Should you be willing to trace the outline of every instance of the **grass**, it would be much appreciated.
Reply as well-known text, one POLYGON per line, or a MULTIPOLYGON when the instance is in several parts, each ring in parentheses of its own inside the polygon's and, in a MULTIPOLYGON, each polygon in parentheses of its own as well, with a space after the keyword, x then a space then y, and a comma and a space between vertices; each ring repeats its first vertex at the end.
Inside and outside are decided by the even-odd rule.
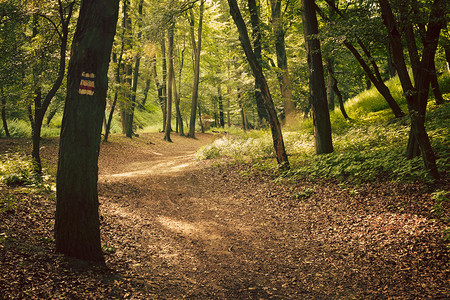
MULTIPOLYGON (((303 177, 316 178, 331 178, 343 181, 359 183, 382 179, 405 182, 418 181, 429 182, 433 180, 424 169, 421 156, 408 161, 404 155, 409 133, 409 116, 395 120, 386 102, 374 88, 360 94, 346 102, 345 107, 352 120, 348 121, 344 119, 338 108, 330 113, 330 117, 332 125, 334 152, 326 155, 314 155, 313 123, 311 119, 298 118, 293 124, 284 128, 283 133, 286 150, 290 156, 291 170, 282 176, 296 180, 303 177)), ((202 147, 195 156, 199 159, 206 159, 222 157, 226 157, 243 162, 250 162, 255 168, 276 171, 276 166, 270 132, 258 130, 244 132, 236 128, 226 129, 229 134, 209 145, 202 147)), ((450 94, 445 94, 446 103, 439 106, 435 105, 433 100, 429 101, 427 116, 427 130, 437 158, 438 169, 442 173, 448 172, 450 168, 450 151, 448 143, 448 138, 450 131, 448 124, 450 117, 450 94)), ((407 111, 405 99, 402 97, 400 85, 397 78, 387 82, 393 95, 406 113, 407 111)), ((450 81, 450 75, 446 80, 450 81)))

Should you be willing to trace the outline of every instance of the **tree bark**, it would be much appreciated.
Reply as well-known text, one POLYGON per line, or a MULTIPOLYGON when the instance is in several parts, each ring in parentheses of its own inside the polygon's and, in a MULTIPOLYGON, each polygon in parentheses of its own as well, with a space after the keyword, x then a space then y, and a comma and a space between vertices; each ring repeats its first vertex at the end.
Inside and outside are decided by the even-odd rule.
MULTIPOLYGON (((135 65, 133 69, 133 75, 131 91, 132 93, 131 97, 130 110, 128 120, 126 136, 132 138, 133 134, 134 112, 136 105, 136 97, 140 66, 141 52, 138 48, 135 60, 135 65)), ((138 33, 137 37, 139 42, 142 35, 141 31, 142 27, 143 4, 144 0, 140 0, 138 7, 138 22, 137 20, 138 33)))
MULTIPOLYGON (((443 8, 444 3, 443 0, 435 0, 432 5, 425 39, 424 40, 424 47, 421 60, 417 70, 415 85, 414 87, 408 73, 404 56, 401 36, 396 26, 395 19, 390 6, 387 0, 379 0, 383 19, 393 48, 393 53, 397 70, 404 93, 407 100, 411 121, 411 130, 410 137, 413 136, 418 144, 422 155, 425 167, 434 178, 439 178, 439 175, 433 150, 425 128, 425 121, 426 107, 430 82, 430 71, 434 63, 434 59, 440 31, 443 26, 443 17, 445 14, 443 8)), ((408 149, 413 148, 408 145, 408 149)))
MULTIPOLYGON (((259 11, 258 6, 255 0, 248 0, 248 6, 250 14, 252 30, 253 47, 256 58, 261 65, 262 59, 261 32, 260 28, 259 11)), ((268 122, 268 115, 264 105, 264 101, 262 95, 261 90, 258 84, 255 79, 255 85, 254 83, 255 90, 254 95, 255 93, 255 98, 257 107, 257 111, 259 119, 259 123, 264 126, 265 123, 268 122)))
POLYGON ((279 69, 278 76, 279 84, 280 82, 281 95, 283 99, 284 109, 284 114, 286 119, 290 118, 291 114, 295 114, 295 104, 293 101, 290 79, 289 75, 286 51, 285 42, 285 30, 283 24, 283 18, 281 14, 281 0, 271 0, 272 22, 272 31, 276 50, 277 62, 277 66, 279 69))
POLYGON ((303 20, 303 26, 305 38, 305 42, 308 61, 310 81, 310 93, 312 106, 316 154, 330 153, 333 152, 330 117, 327 104, 325 83, 321 52, 320 46, 320 42, 317 37, 318 33, 318 24, 317 20, 314 0, 302 0, 303 20))
POLYGON ((71 59, 69 64, 67 93, 61 131, 57 178, 57 196, 55 230, 56 251, 82 260, 104 262, 104 258, 101 247, 100 238, 97 185, 98 175, 98 162, 102 125, 106 103, 108 66, 118 17, 119 0, 99 0, 95 1, 83 0, 81 6, 76 31, 73 39, 71 59))
MULTIPOLYGON (((121 46, 119 56, 116 62, 117 66, 115 78, 116 84, 117 86, 114 95, 113 103, 112 103, 110 112, 106 124, 105 131, 104 142, 107 142, 109 136, 112 120, 117 103, 118 99, 121 81, 121 76, 122 62, 125 45, 125 25, 124 23, 122 24, 121 39, 121 46)), ((113 56, 113 60, 114 60, 116 56, 114 54, 113 56)), ((124 17, 123 22, 127 20, 124 17)))
POLYGON ((225 125, 224 113, 223 100, 221 88, 221 84, 219 84, 218 87, 218 96, 219 114, 219 126, 224 129, 225 125))
MULTIPOLYGON (((334 62, 333 58, 329 57, 326 60, 327 75, 326 96, 327 94, 328 107, 329 111, 333 111, 335 106, 334 95, 335 97, 335 92, 334 85, 335 81, 334 74, 334 62)), ((337 88, 337 83, 336 86, 337 88)))
POLYGON ((152 70, 158 95, 158 102, 159 102, 163 117, 163 130, 165 129, 166 119, 166 107, 164 93, 164 88, 162 84, 160 82, 158 76, 156 62, 156 54, 152 59, 152 70))
POLYGON ((268 113, 274 147, 278 165, 280 170, 287 170, 290 168, 288 158, 285 149, 281 128, 267 82, 262 71, 262 69, 253 51, 244 20, 243 19, 236 0, 228 0, 231 15, 239 32, 241 45, 245 53, 253 74, 261 89, 264 100, 265 107, 268 113))
POLYGON ((32 124, 32 139, 33 143, 32 150, 32 155, 34 166, 34 171, 38 174, 42 174, 42 167, 40 153, 41 130, 45 114, 53 98, 60 87, 64 79, 66 62, 66 54, 69 30, 69 25, 73 10, 74 2, 70 3, 68 7, 67 16, 66 18, 61 0, 59 0, 59 14, 61 25, 61 33, 58 32, 61 41, 60 48, 60 53, 58 75, 51 88, 42 101, 42 96, 41 87, 38 87, 38 91, 34 101, 34 116, 32 124))
MULTIPOLYGON (((399 106, 391 94, 388 88, 384 83, 380 74, 379 69, 375 61, 372 57, 366 46, 362 42, 358 37, 357 41, 360 46, 373 67, 373 72, 369 66, 359 53, 355 47, 349 40, 345 39, 344 44, 354 56, 363 69, 367 76, 370 81, 366 81, 368 90, 370 87, 370 82, 372 82, 380 94, 384 97, 394 114, 396 118, 403 117, 404 114, 399 106)), ((330 0, 326 0, 326 1, 332 9, 342 17, 343 13, 337 8, 334 2, 330 0)), ((315 6, 316 10, 320 10, 319 6, 315 6)))
POLYGON ((331 79, 331 87, 336 95, 338 99, 339 105, 340 110, 343 116, 346 120, 350 120, 349 116, 347 114, 344 106, 343 99, 342 95, 338 87, 338 83, 334 73, 334 69, 333 69, 331 64, 327 64, 329 78, 331 79))
POLYGON ((189 127, 189 132, 187 136, 191 138, 195 138, 196 111, 198 104, 198 90, 199 86, 200 66, 200 59, 202 36, 203 21, 204 7, 204 0, 202 0, 200 4, 200 11, 198 29, 197 38, 198 40, 196 44, 194 30, 194 19, 192 10, 191 9, 190 28, 191 38, 194 56, 194 77, 192 97, 191 112, 189 127))
POLYGON ((168 33, 168 69, 167 92, 167 111, 165 132, 164 139, 169 142, 172 142, 170 135, 172 130, 171 126, 172 114, 172 108, 173 88, 174 74, 173 57, 174 35, 174 30, 175 24, 173 18, 169 24, 168 33))
POLYGON ((6 100, 4 96, 3 87, 2 85, 1 90, 1 98, 2 107, 1 111, 3 128, 4 128, 6 137, 9 138, 11 137, 8 127, 6 115, 6 100))

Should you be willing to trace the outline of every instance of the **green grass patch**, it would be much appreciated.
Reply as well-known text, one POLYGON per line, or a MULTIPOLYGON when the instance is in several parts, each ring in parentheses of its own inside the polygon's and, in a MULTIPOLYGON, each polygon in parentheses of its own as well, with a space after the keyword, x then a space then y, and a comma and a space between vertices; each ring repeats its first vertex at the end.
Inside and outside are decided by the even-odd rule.
POLYGON ((46 169, 43 170, 41 175, 35 175, 33 163, 31 156, 24 155, 17 153, 8 153, 0 155, 1 162, 0 165, 0 181, 4 184, 11 187, 26 187, 49 191, 55 190, 55 186, 54 179, 50 175, 46 174, 46 169))
MULTIPOLYGON (((352 120, 346 121, 338 110, 331 112, 331 117, 333 136, 334 153, 319 156, 314 154, 314 142, 312 120, 300 118, 295 122, 283 130, 283 134, 286 150, 290 158, 291 170, 281 176, 296 180, 304 177, 325 179, 332 178, 342 181, 358 183, 368 182, 376 180, 386 180, 407 182, 416 181, 429 182, 433 180, 424 169, 421 156, 411 160, 406 160, 405 153, 410 129, 409 122, 409 117, 395 119, 387 104, 381 103, 380 95, 376 96, 373 91, 367 91, 347 104, 347 109, 352 111, 352 120)), ((276 170, 272 140, 270 132, 262 130, 255 130, 244 132, 238 128, 227 129, 228 134, 212 143, 201 148, 196 155, 198 159, 209 159, 223 157, 227 157, 237 161, 252 162, 254 169, 272 171, 276 170)), ((450 133, 448 122, 450 118, 450 104, 436 105, 434 100, 430 100, 427 115, 427 130, 436 155, 438 168, 441 173, 449 172, 450 166, 450 150, 448 140, 450 133)), ((450 100, 449 94, 445 94, 444 99, 450 100)), ((396 84, 395 78, 390 84, 396 84)), ((402 97, 398 92, 395 97, 402 97)))

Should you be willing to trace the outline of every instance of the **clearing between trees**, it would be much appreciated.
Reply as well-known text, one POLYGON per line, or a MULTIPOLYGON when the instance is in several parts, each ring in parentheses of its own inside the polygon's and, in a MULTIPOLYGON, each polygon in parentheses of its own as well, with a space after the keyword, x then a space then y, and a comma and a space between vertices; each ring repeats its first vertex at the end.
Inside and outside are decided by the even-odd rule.
MULTIPOLYGON (((448 246, 443 239, 444 226, 433 220, 430 211, 435 203, 430 198, 431 188, 421 184, 397 184, 382 182, 355 186, 329 181, 277 181, 269 174, 264 174, 245 165, 228 163, 224 161, 196 161, 194 152, 217 137, 210 134, 196 134, 197 140, 172 135, 174 143, 163 142, 163 133, 148 133, 134 139, 112 136, 110 142, 102 144, 99 162, 99 188, 102 242, 106 257, 106 267, 66 258, 54 252, 53 234, 55 202, 54 193, 31 193, 30 189, 0 185, 1 206, 0 215, 0 287, 3 299, 61 299, 317 299, 443 299, 450 296, 448 246)), ((44 163, 52 172, 56 167, 58 139, 45 139, 41 150, 44 163)), ((32 144, 26 139, 2 139, 0 143, 0 154, 9 151, 29 152, 32 144)))

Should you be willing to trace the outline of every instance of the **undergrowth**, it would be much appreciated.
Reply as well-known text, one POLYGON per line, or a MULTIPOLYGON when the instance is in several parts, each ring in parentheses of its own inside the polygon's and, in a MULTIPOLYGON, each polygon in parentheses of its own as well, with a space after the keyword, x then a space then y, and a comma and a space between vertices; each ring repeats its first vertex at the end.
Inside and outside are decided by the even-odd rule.
MULTIPOLYGON (((406 159, 405 154, 410 127, 409 118, 395 119, 386 117, 390 112, 386 109, 367 113, 367 100, 360 100, 364 107, 359 109, 364 113, 358 113, 358 119, 344 122, 339 110, 331 113, 334 152, 326 155, 315 155, 311 120, 301 120, 298 131, 284 131, 283 134, 286 150, 290 158, 291 170, 280 175, 281 177, 296 180, 306 177, 320 179, 332 178, 337 180, 358 183, 368 182, 376 180, 386 180, 408 182, 416 181, 429 182, 433 180, 423 166, 422 158, 418 157, 411 160, 406 159)), ((221 157, 225 157, 242 162, 250 162, 255 169, 276 171, 276 165, 270 132, 262 130, 255 130, 247 132, 232 129, 227 131, 224 137, 200 149, 195 156, 199 159, 209 159, 221 157)), ((450 150, 448 146, 449 127, 447 123, 450 118, 450 106, 448 102, 439 106, 430 101, 427 116, 427 130, 436 155, 438 168, 441 173, 446 173, 450 168, 450 150)), ((450 101, 450 94, 446 94, 445 98, 450 101)), ((350 104, 355 107, 357 101, 350 104)))
POLYGON ((34 170, 33 160, 32 160, 31 156, 24 155, 17 153, 8 153, 0 155, 1 160, 0 165, 0 182, 11 187, 25 187, 35 189, 39 191, 55 191, 55 186, 53 178, 47 174, 45 169, 43 169, 42 174, 36 174, 34 170))

